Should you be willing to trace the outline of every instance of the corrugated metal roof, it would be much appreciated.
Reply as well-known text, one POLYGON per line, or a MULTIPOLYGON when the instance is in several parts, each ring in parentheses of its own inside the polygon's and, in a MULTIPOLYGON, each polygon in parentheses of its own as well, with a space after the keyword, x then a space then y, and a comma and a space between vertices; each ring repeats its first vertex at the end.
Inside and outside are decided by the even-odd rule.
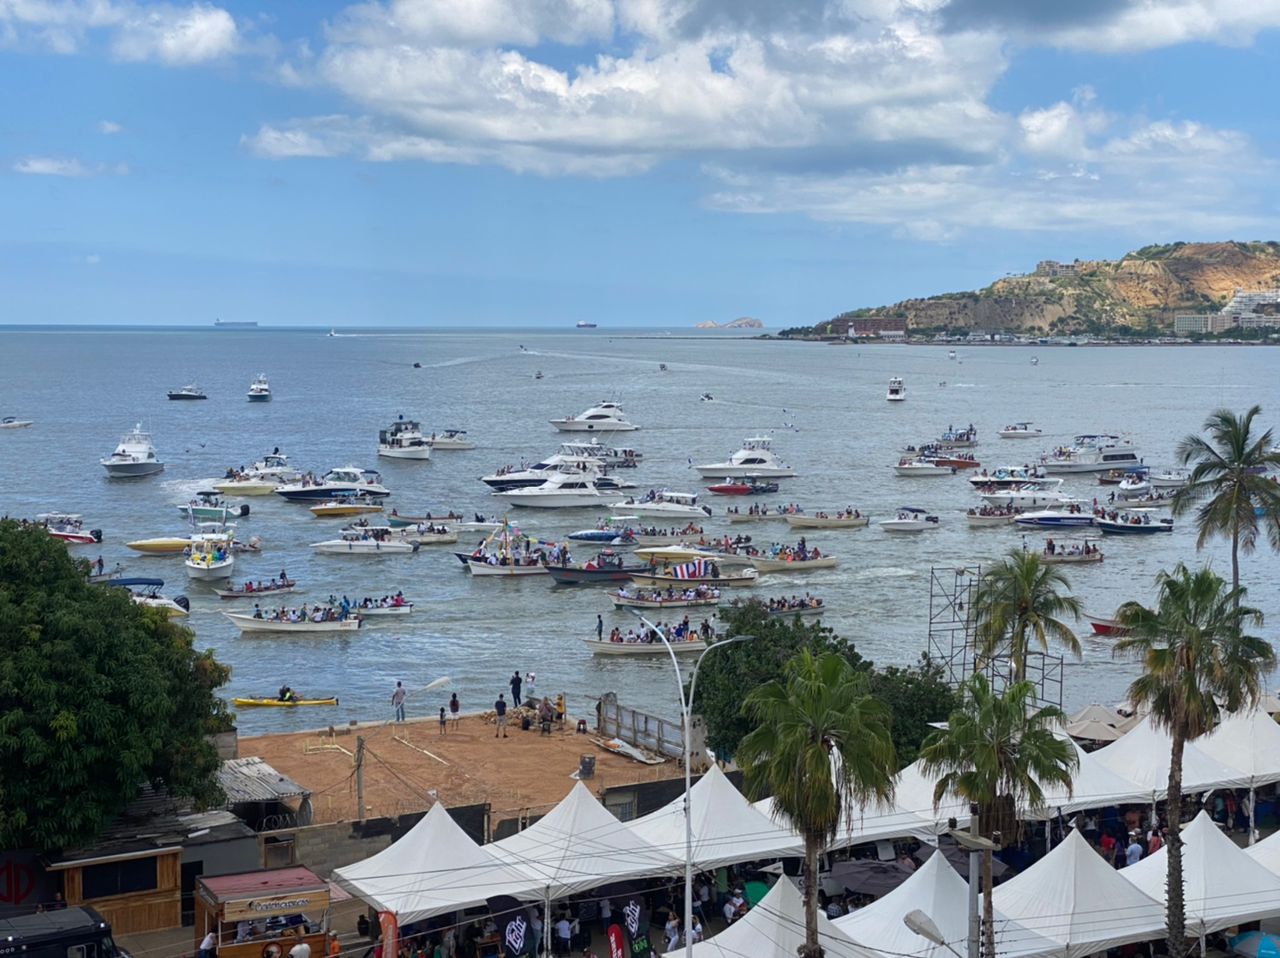
POLYGON ((265 895, 281 894, 308 889, 319 889, 327 887, 327 883, 305 866, 288 866, 283 868, 211 877, 202 877, 198 880, 211 894, 216 901, 265 895))
POLYGON ((269 802, 310 795, 307 789, 278 772, 259 757, 252 756, 224 761, 218 773, 218 781, 226 794, 228 805, 256 802, 269 802))

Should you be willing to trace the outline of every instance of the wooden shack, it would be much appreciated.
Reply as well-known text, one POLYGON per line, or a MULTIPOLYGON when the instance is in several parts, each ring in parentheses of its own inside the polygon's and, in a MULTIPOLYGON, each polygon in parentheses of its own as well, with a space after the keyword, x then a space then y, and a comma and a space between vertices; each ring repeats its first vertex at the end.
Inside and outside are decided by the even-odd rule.
POLYGON ((330 895, 329 884, 305 866, 290 867, 202 878, 196 881, 194 942, 196 947, 209 931, 215 933, 218 958, 285 958, 295 944, 304 940, 310 947, 313 958, 324 957, 330 895))

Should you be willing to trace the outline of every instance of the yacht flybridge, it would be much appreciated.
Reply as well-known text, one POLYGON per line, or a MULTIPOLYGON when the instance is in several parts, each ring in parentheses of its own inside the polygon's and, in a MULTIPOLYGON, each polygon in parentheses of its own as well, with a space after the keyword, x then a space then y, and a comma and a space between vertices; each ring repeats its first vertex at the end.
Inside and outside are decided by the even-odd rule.
POLYGON ((551 424, 559 431, 568 432, 609 432, 632 431, 640 428, 627 420, 620 406, 615 402, 603 401, 576 416, 550 420, 551 424))
POLYGON ((705 478, 753 477, 762 478, 786 478, 795 476, 795 472, 771 450, 771 437, 758 436, 745 439, 742 448, 733 454, 728 461, 695 466, 696 470, 705 478))
POLYGON ((387 428, 379 431, 378 455, 383 457, 416 460, 430 460, 433 445, 422 434, 418 421, 406 420, 402 415, 387 428))

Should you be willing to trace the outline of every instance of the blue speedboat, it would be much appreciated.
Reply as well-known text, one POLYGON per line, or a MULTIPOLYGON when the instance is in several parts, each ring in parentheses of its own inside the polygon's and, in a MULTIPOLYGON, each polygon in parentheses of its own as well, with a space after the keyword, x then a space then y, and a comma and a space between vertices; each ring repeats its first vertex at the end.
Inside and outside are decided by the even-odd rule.
POLYGON ((1096 520, 1096 524, 1104 534, 1117 535, 1147 535, 1173 532, 1173 520, 1169 518, 1154 518, 1149 510, 1136 509, 1123 512, 1113 512, 1096 520))

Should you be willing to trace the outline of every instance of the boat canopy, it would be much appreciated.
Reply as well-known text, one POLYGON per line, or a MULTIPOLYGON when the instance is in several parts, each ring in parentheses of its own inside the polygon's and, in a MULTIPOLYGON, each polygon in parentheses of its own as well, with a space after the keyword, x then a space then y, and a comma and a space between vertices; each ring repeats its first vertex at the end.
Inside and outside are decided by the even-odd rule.
POLYGON ((163 587, 164 583, 163 579, 134 577, 135 578, 119 578, 103 581, 101 584, 117 587, 130 588, 135 587, 158 588, 163 587))

